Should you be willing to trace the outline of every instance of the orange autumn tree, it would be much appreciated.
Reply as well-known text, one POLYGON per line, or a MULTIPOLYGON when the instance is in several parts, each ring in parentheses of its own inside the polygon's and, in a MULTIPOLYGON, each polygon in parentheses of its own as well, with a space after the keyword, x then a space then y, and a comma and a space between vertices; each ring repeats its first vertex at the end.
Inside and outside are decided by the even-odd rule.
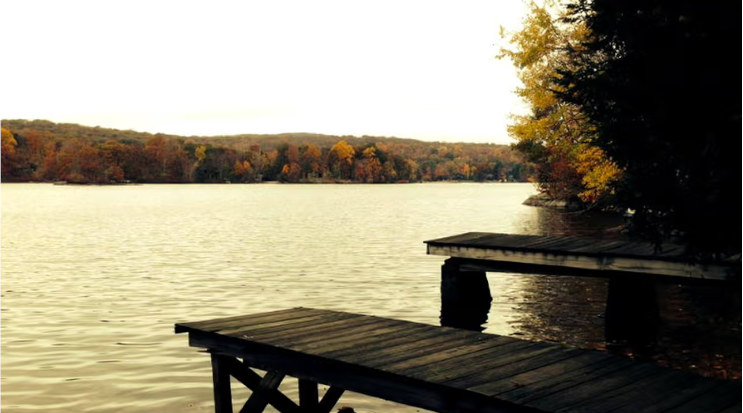
POLYGON ((551 1, 541 7, 532 1, 529 13, 521 30, 509 36, 510 48, 502 48, 499 58, 509 58, 518 69, 518 76, 524 86, 517 89, 517 94, 528 104, 530 111, 525 115, 513 115, 513 123, 508 127, 509 134, 518 141, 514 146, 529 161, 535 164, 537 169, 537 184, 540 191, 556 199, 578 199, 590 205, 609 200, 614 193, 614 187, 621 177, 621 170, 601 149, 592 144, 595 134, 580 106, 561 100, 558 94, 565 90, 558 82, 563 72, 573 69, 572 53, 579 52, 590 33, 584 25, 564 22, 565 11, 551 1))
POLYGON ((300 164, 307 177, 318 177, 322 174, 323 170, 322 166, 323 162, 322 150, 316 145, 310 144, 300 148, 300 164))
POLYGON ((254 169, 248 160, 241 161, 237 160, 235 162, 233 173, 239 182, 255 182, 255 173, 254 169))
POLYGON ((286 182, 295 183, 300 181, 301 167, 297 163, 293 162, 292 163, 283 165, 281 172, 279 176, 279 182, 286 182))
POLYGON ((364 177, 357 175, 357 179, 361 181, 370 183, 375 182, 383 182, 384 178, 383 174, 384 170, 382 165, 377 156, 377 151, 376 147, 372 146, 362 150, 362 157, 357 168, 363 176, 364 177))
POLYGON ((90 145, 89 143, 81 139, 72 139, 64 142, 57 156, 57 172, 59 177, 63 180, 73 183, 83 183, 88 184, 105 182, 105 167, 99 149, 90 145))
POLYGON ((17 141, 9 130, 4 128, 0 128, 1 144, 1 150, 2 174, 4 175, 10 172, 13 168, 14 156, 16 153, 16 148, 18 145, 17 141))

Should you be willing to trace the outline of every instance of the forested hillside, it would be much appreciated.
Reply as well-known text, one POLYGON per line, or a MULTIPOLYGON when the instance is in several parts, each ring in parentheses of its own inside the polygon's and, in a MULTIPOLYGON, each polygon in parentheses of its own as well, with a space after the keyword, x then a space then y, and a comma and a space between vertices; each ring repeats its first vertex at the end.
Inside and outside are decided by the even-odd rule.
POLYGON ((533 169, 521 160, 508 145, 429 142, 401 138, 337 136, 303 133, 268 135, 250 134, 208 137, 155 134, 69 124, 60 124, 42 120, 2 120, 2 181, 65 181, 77 183, 158 182, 251 182, 270 181, 293 182, 361 182, 366 183, 456 180, 487 181, 527 181, 533 169))

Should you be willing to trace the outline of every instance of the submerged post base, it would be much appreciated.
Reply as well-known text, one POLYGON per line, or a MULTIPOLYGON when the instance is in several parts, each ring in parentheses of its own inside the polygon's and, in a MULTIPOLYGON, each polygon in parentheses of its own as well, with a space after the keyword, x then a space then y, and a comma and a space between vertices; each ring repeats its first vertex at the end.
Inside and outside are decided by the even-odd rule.
POLYGON ((466 271, 462 269, 459 261, 455 259, 449 259, 442 265, 441 276, 441 326, 460 328, 477 331, 484 331, 482 325, 486 323, 492 300, 488 280, 484 271, 466 271))

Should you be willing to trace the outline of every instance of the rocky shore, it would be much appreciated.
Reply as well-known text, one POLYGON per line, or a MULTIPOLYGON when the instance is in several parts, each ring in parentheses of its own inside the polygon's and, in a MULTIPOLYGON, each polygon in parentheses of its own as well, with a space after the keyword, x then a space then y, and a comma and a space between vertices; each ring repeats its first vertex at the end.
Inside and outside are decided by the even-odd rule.
POLYGON ((523 203, 524 205, 546 207, 568 211, 578 211, 584 209, 583 204, 576 200, 554 199, 545 194, 537 194, 529 197, 523 203))

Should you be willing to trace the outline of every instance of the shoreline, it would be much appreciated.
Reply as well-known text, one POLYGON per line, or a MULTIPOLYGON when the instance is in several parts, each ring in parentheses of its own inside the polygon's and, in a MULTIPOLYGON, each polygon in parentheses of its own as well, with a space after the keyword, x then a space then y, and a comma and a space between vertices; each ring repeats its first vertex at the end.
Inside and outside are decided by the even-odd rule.
POLYGON ((464 184, 468 183, 473 184, 524 184, 529 182, 476 181, 458 180, 443 180, 441 181, 413 181, 381 182, 372 183, 368 182, 346 181, 315 181, 293 182, 268 181, 254 182, 149 182, 123 182, 101 183, 79 183, 63 181, 2 181, 1 184, 43 184, 61 186, 119 186, 142 185, 276 185, 280 184, 297 185, 393 185, 420 184, 464 184))
POLYGON ((522 203, 523 205, 539 207, 543 207, 570 212, 577 212, 585 209, 584 205, 577 201, 572 200, 554 199, 545 194, 541 193, 539 194, 531 195, 522 203))

